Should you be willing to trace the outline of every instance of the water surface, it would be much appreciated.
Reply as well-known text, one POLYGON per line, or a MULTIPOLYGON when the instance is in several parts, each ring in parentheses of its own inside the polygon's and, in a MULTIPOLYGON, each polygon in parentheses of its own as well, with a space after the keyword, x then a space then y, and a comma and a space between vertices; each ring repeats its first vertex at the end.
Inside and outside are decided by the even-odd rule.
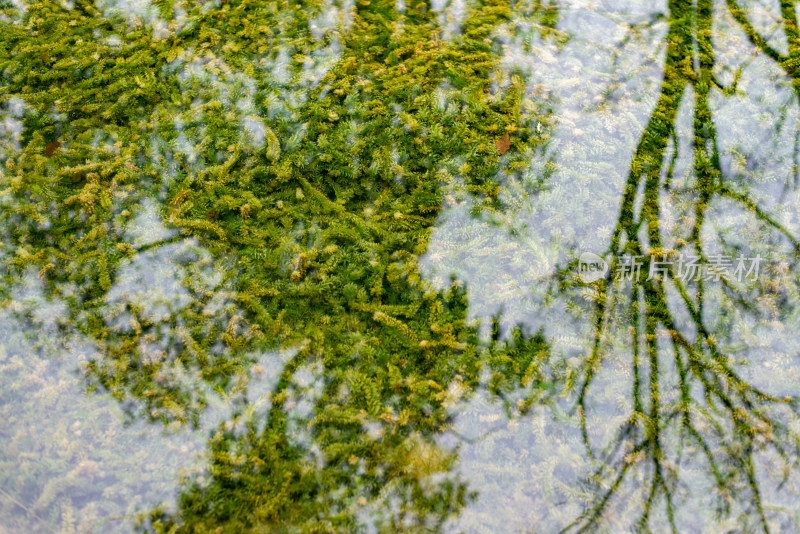
POLYGON ((800 532, 798 288, 800 140, 800 34, 795 3, 709 0, 655 2, 462 1, 152 2, 20 1, 0 3, 0 414, 0 532, 800 532))

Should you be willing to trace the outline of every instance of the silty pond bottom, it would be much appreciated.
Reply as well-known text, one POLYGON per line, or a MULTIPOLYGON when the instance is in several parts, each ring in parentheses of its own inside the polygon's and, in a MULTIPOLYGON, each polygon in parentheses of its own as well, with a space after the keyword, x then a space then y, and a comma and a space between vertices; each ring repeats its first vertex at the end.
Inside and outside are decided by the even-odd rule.
POLYGON ((0 0, 0 524, 0 532, 403 532, 532 533, 569 532, 800 532, 800 277, 800 32, 797 3, 790 0, 561 1, 557 0, 364 0, 252 1, 0 0))

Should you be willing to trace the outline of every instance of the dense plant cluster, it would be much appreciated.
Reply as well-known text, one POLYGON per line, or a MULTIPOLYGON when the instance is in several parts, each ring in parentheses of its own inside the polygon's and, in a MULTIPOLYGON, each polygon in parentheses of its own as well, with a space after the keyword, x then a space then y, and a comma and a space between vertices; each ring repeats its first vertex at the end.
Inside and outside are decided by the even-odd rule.
MULTIPOLYGON (((432 474, 447 471, 454 457, 430 440, 448 421, 446 405, 475 388, 485 365, 498 369, 492 389, 530 387, 547 350, 538 338, 504 349, 478 344, 474 327, 465 324, 465 293, 457 287, 441 295, 421 279, 416 263, 442 202, 441 187, 461 176, 485 209, 497 208, 497 168, 523 168, 520 148, 500 157, 496 141, 511 133, 512 147, 527 146, 540 105, 525 97, 521 79, 507 76, 488 82, 499 53, 491 32, 508 17, 509 7, 497 1, 481 5, 464 22, 461 36, 443 42, 435 13, 424 3, 399 11, 390 2, 359 2, 354 5, 264 2, 211 5, 160 4, 129 17, 107 5, 42 3, 26 5, 22 16, 7 6, 1 59, 6 107, 23 106, 16 146, 5 146, 2 210, 7 289, 27 274, 42 279, 47 299, 66 306, 58 328, 78 331, 98 347, 84 368, 88 383, 111 391, 130 412, 155 420, 196 422, 206 403, 200 383, 232 396, 259 351, 277 347, 294 348, 263 419, 250 419, 241 435, 224 424, 210 441, 209 485, 187 487, 178 516, 153 518, 156 529, 179 523, 188 529, 302 528, 309 531, 356 528, 363 510, 375 509, 367 522, 393 529, 433 528, 466 502, 465 486, 455 480, 429 481, 432 474), (295 373, 318 364, 320 392, 304 422, 313 445, 297 440, 286 406, 296 394, 295 373), (185 380, 194 372, 202 381, 185 380)), ((534 18, 549 13, 535 4, 528 9, 534 18)))

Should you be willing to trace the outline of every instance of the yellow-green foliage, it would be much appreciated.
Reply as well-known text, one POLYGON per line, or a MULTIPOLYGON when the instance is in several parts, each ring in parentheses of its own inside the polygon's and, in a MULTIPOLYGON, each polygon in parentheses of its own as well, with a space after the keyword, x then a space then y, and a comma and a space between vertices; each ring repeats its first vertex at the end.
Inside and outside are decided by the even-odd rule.
MULTIPOLYGON (((88 337, 100 350, 84 369, 88 385, 110 390, 133 415, 155 420, 196 422, 206 403, 201 390, 180 378, 192 370, 219 391, 228 391, 259 350, 300 345, 273 394, 272 408, 242 436, 221 429, 210 442, 209 485, 186 487, 176 515, 154 515, 154 528, 168 532, 173 524, 190 531, 268 529, 336 532, 358 528, 360 508, 383 530, 433 528, 462 506, 469 494, 455 477, 429 483, 431 474, 448 471, 452 457, 431 439, 447 422, 448 385, 457 379, 464 394, 476 387, 483 365, 497 366, 492 383, 497 390, 530 381, 531 367, 478 347, 475 327, 465 324, 465 296, 458 288, 440 295, 422 280, 417 265, 442 202, 443 176, 457 176, 481 202, 478 209, 498 207, 496 173, 520 167, 536 138, 530 133, 542 106, 525 96, 521 77, 493 74, 500 50, 492 33, 509 19, 510 7, 501 1, 472 2, 460 35, 443 40, 436 12, 423 2, 398 10, 393 0, 360 0, 353 5, 318 2, 157 3, 137 15, 81 0, 69 8, 50 1, 28 4, 22 16, 7 6, 0 51, 4 105, 21 98, 25 107, 19 150, 7 150, 0 182, 7 288, 29 272, 43 279, 48 297, 67 303, 66 326, 88 337), (294 372, 311 362, 322 363, 322 390, 304 424, 314 445, 297 441, 289 408, 294 372), (512 149, 501 157, 495 143, 509 132, 512 149), (380 425, 379 433, 365 434, 368 425, 380 425)), ((56 500, 56 490, 42 507, 59 507, 68 530, 74 509, 56 500)))

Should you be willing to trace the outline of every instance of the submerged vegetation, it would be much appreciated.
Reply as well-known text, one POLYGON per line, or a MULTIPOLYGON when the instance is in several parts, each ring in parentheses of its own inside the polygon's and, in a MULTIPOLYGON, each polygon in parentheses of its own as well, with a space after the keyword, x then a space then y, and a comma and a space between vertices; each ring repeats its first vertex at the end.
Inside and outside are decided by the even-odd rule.
MULTIPOLYGON (((52 407, 76 377, 89 395, 111 394, 131 425, 144 420, 172 432, 194 428, 207 433, 205 467, 182 479, 176 506, 161 505, 99 469, 98 461, 116 462, 107 406, 83 415, 100 443, 87 453, 60 454, 14 424, 0 432, 0 518, 13 530, 136 529, 159 532, 379 532, 501 531, 521 508, 531 515, 519 528, 534 532, 631 529, 685 531, 698 493, 717 505, 704 511, 707 528, 768 531, 797 528, 798 510, 791 505, 798 458, 797 374, 776 367, 797 365, 796 322, 798 228, 791 213, 797 182, 798 30, 794 3, 782 2, 777 27, 789 45, 781 52, 740 4, 674 0, 646 15, 539 1, 405 2, 401 0, 118 3, 49 1, 0 4, 0 132, 0 312, 0 396, 4 415, 15 423, 39 417, 24 398, 52 407), (674 274, 628 282, 613 278, 619 256, 691 253, 707 264, 713 253, 762 254, 773 268, 754 281, 683 282, 674 274), (790 146, 789 170, 751 153, 718 125, 728 100, 747 112, 787 95, 773 137, 790 146), (624 62, 626 46, 664 45, 617 81, 604 72, 591 28, 605 14, 614 21, 612 63, 624 62), (575 268, 580 251, 597 246, 612 263, 606 278, 582 285, 575 268), (608 136, 631 149, 616 171, 603 155, 608 136), (579 114, 598 115, 604 127, 584 133, 579 114), (204 416, 218 403, 228 410, 208 427, 204 416), (577 79, 558 78, 559 60, 577 79), (748 373, 748 364, 761 365, 771 376, 748 373), (489 498, 491 514, 470 514, 489 498), (257 384, 267 375, 271 384, 259 397, 257 384), (588 36, 570 31, 578 19, 588 36), (598 234, 603 243, 580 240, 598 234)), ((141 484, 169 466, 152 453, 139 453, 141 484)), ((81 427, 53 421, 68 450, 79 448, 81 427)))

